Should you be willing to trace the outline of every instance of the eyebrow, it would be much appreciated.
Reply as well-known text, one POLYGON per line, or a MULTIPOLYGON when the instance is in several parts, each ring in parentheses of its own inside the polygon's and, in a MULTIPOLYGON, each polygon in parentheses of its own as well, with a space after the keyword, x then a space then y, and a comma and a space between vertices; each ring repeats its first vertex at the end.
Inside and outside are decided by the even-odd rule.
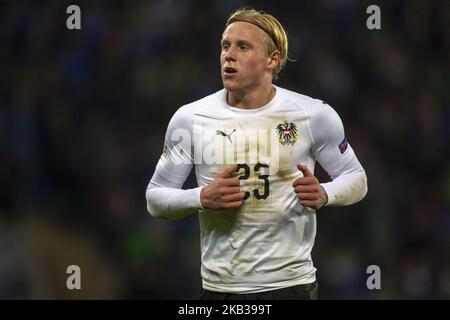
MULTIPOLYGON (((238 45, 244 45, 242 44, 250 46, 254 45, 250 42, 246 40, 240 39, 236 40, 236 42, 238 45)), ((227 43, 231 43, 231 41, 227 39, 222 39, 220 43, 222 44, 227 43)))

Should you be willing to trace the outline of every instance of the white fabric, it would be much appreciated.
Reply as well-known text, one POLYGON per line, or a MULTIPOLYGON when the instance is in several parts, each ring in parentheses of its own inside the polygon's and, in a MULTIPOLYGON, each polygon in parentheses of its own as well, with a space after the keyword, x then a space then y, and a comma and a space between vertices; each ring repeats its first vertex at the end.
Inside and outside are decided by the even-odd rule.
MULTIPOLYGON (((302 206, 292 188, 292 182, 303 174, 295 167, 302 162, 313 172, 317 160, 334 181, 322 184, 329 198, 329 205, 348 205, 361 200, 367 192, 366 175, 349 143, 344 152, 339 146, 345 137, 342 123, 336 112, 329 106, 321 101, 276 86, 276 95, 266 106, 251 110, 233 108, 226 103, 226 89, 180 108, 171 119, 166 135, 166 150, 161 157, 146 192, 148 210, 153 216, 170 219, 182 217, 199 210, 201 242, 203 288, 213 291, 241 293, 253 293, 267 291, 315 281, 315 269, 311 257, 316 231, 315 210, 302 206), (200 190, 232 163, 247 165, 250 170, 248 179, 241 180, 241 189, 251 193, 240 209, 217 211, 202 210, 200 202, 200 190), (277 127, 285 121, 296 126, 298 135, 296 143, 283 145, 277 127), (194 164, 199 188, 180 190, 194 164), (259 162, 264 167, 256 167, 259 162)), ((242 168, 240 175, 245 174, 242 168)))

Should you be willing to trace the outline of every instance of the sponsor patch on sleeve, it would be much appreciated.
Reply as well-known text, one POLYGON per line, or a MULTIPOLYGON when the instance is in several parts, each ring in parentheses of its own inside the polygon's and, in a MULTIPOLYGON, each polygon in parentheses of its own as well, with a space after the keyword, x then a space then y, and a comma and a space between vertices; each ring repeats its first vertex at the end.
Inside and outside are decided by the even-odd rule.
POLYGON ((343 141, 339 144, 339 149, 341 154, 342 154, 347 150, 348 146, 348 142, 346 138, 344 137, 343 141))

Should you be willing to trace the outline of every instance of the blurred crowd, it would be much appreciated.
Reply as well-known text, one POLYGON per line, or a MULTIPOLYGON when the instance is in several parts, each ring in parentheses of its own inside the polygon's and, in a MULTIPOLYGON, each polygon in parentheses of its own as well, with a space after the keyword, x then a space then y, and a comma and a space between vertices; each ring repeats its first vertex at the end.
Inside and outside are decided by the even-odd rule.
MULTIPOLYGON (((221 89, 219 64, 220 38, 227 18, 232 11, 246 5, 265 10, 278 18, 288 32, 291 59, 276 85, 326 101, 341 115, 349 141, 368 174, 369 193, 360 204, 342 208, 324 208, 317 213, 318 229, 313 256, 319 282, 319 297, 323 299, 450 299, 450 26, 450 1, 378 1, 381 11, 381 30, 367 30, 366 23, 368 2, 353 0, 283 1, 167 0, 127 1, 0 1, 0 298, 51 299, 61 298, 114 299, 197 299, 201 290, 199 229, 196 215, 177 221, 159 221, 147 214, 144 193, 162 150, 166 127, 173 113, 181 106, 221 89), (79 265, 82 273, 82 290, 69 291, 66 287, 66 267, 73 264, 79 265), (81 7, 81 30, 68 30, 66 7, 75 3, 81 7), (367 290, 367 268, 375 264, 381 269, 381 290, 367 290)), ((196 185, 192 175, 185 184, 188 188, 196 185)), ((318 175, 323 182, 329 177, 320 169, 318 175)))

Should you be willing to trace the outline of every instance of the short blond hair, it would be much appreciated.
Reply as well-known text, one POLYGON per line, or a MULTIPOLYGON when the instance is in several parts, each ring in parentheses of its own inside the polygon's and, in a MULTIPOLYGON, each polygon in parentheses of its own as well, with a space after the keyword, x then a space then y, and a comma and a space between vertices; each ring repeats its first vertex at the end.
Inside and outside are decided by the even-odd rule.
POLYGON ((255 25, 264 31, 266 35, 266 42, 267 56, 276 50, 280 52, 281 57, 278 66, 274 69, 273 74, 274 79, 277 79, 280 72, 284 67, 288 58, 288 37, 283 27, 278 20, 271 15, 263 11, 259 11, 252 8, 241 8, 231 14, 227 21, 225 28, 227 28, 232 23, 241 21, 251 23, 255 25))

